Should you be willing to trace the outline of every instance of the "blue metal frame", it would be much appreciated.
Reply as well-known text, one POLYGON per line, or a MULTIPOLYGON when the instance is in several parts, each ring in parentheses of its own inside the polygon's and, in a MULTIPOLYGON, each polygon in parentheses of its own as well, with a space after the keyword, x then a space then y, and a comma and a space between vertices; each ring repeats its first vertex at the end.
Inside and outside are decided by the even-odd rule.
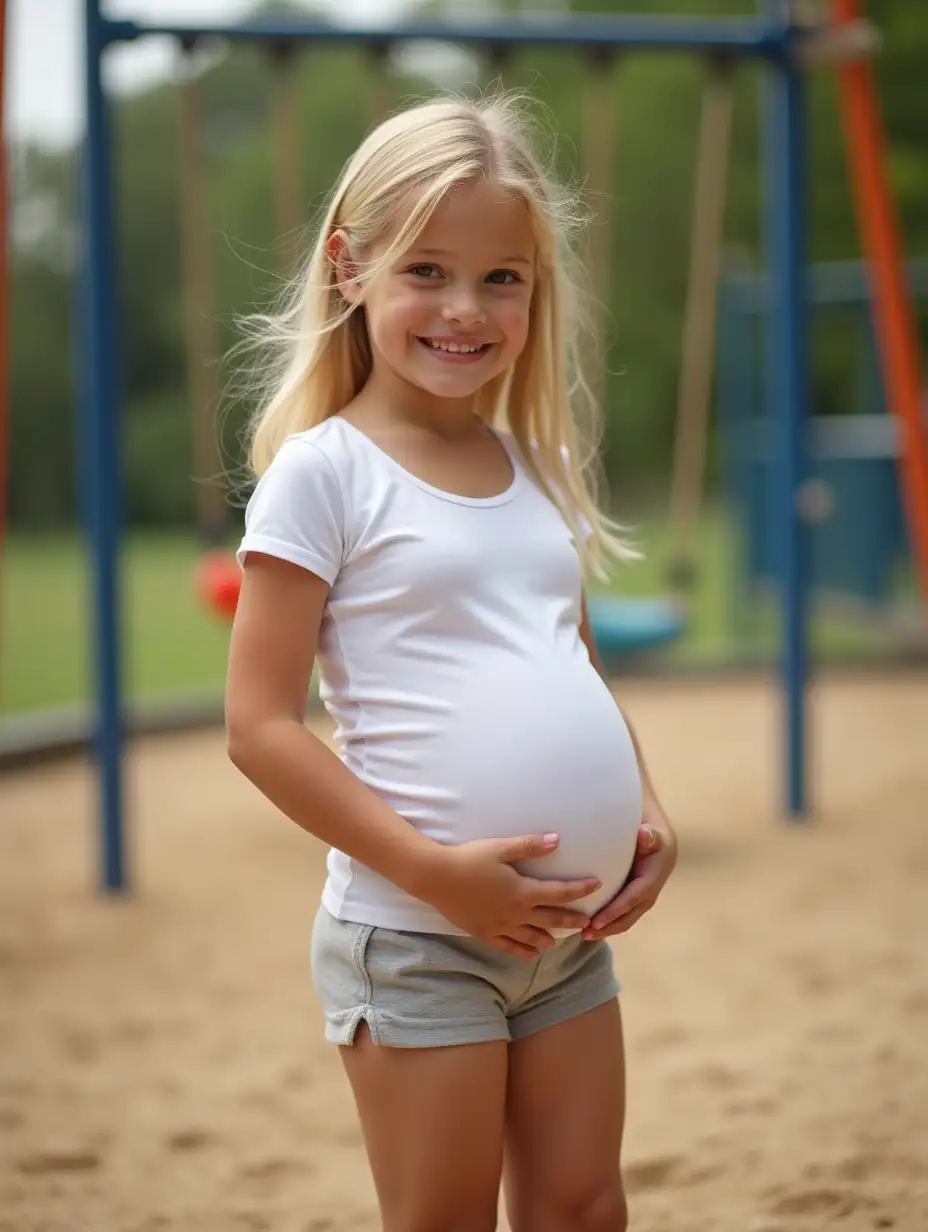
MULTIPOLYGON (((871 299, 871 287, 865 262, 852 260, 821 263, 806 268, 807 302, 810 306, 869 304, 871 299)), ((768 279, 756 273, 727 273, 724 280, 724 291, 728 308, 728 314, 755 315, 766 313, 769 303, 768 279)), ((912 295, 920 299, 928 299, 928 258, 911 258, 906 262, 905 269, 907 284, 912 295)))
POLYGON ((316 21, 283 20, 259 21, 244 24, 204 23, 148 23, 126 20, 102 22, 107 42, 132 40, 150 34, 198 39, 336 42, 372 45, 426 40, 449 41, 472 46, 510 47, 589 48, 613 47, 634 50, 727 53, 740 56, 778 57, 783 49, 783 30, 780 22, 745 19, 695 19, 625 15, 577 15, 559 18, 482 21, 424 21, 386 27, 346 28, 316 21))
POLYGON ((111 893, 128 887, 123 824, 122 753, 124 727, 120 672, 121 664, 120 610, 121 466, 118 395, 118 347, 116 335, 114 233, 110 170, 107 102, 101 79, 102 55, 106 41, 104 24, 99 15, 99 0, 85 0, 85 94, 87 125, 84 181, 86 329, 84 375, 86 393, 87 481, 84 489, 91 546, 94 602, 94 633, 97 709, 94 732, 101 798, 101 888, 111 893))
POLYGON ((86 179, 86 420, 88 481, 86 485, 94 582, 94 633, 97 707, 96 742, 101 788, 101 885, 109 892, 127 888, 121 770, 124 730, 120 676, 119 550, 121 527, 121 501, 113 226, 107 110, 101 79, 101 58, 108 45, 154 34, 195 39, 339 42, 379 46, 419 40, 446 40, 499 50, 523 46, 685 52, 761 59, 769 63, 766 103, 768 249, 775 306, 770 352, 770 379, 774 383, 782 455, 777 484, 786 536, 786 584, 783 590, 784 651, 782 676, 787 702, 787 791, 789 812, 799 816, 805 808, 805 680, 806 668, 802 536, 794 498, 804 470, 800 425, 804 412, 806 377, 803 341, 802 222, 804 205, 802 83, 792 48, 798 32, 782 15, 789 7, 780 0, 761 0, 758 19, 694 19, 623 16, 581 16, 543 21, 433 22, 349 30, 308 21, 183 25, 108 20, 100 14, 100 0, 84 0, 85 21, 86 179))
MULTIPOLYGON (((776 67, 765 72, 763 107, 766 203, 765 230, 772 308, 766 360, 776 427, 776 464, 773 468, 774 504, 783 533, 779 543, 783 556, 778 575, 781 580, 781 681, 785 701, 786 809, 792 819, 802 818, 807 808, 807 760, 806 687, 808 670, 807 622, 806 537, 800 516, 798 496, 806 471, 804 422, 807 402, 806 297, 804 292, 805 154, 804 127, 804 80, 796 58, 787 54, 776 67)), ((797 33, 788 23, 788 7, 779 0, 761 0, 762 10, 773 20, 783 13, 783 33, 788 47, 797 33)))

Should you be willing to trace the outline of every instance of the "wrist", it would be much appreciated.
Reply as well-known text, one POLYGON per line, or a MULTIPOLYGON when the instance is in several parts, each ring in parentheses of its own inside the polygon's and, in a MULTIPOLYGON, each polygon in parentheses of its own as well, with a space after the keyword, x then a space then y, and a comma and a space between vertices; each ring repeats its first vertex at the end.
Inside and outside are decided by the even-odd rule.
POLYGON ((442 879, 449 855, 449 848, 414 831, 415 840, 404 855, 402 874, 391 878, 398 886, 413 897, 425 902, 431 902, 435 890, 442 879))

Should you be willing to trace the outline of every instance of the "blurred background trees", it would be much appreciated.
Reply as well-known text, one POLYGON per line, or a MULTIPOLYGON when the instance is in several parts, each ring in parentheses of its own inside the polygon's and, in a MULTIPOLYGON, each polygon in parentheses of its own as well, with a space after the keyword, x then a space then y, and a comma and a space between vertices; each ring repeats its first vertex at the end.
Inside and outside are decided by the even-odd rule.
MULTIPOLYGON (((634 56, 616 64, 611 91, 616 152, 609 204, 613 268, 606 389, 608 475, 627 492, 644 494, 666 483, 675 408, 702 66, 685 56, 634 56)), ((112 120, 119 233, 119 279, 127 516, 133 526, 189 526, 194 504, 192 427, 187 386, 179 192, 179 93, 174 82, 117 99, 112 120)), ((80 151, 21 148, 13 153, 12 316, 12 448, 9 518, 17 531, 69 526, 78 518, 76 447, 81 338, 78 266, 80 151)), ((279 288, 295 239, 276 234, 270 130, 274 65, 260 46, 200 52, 210 230, 203 236, 216 270, 214 318, 223 355, 238 340, 235 316, 268 304, 279 288)), ((885 41, 876 65, 892 154, 892 172, 908 253, 928 256, 928 92, 922 86, 928 55, 928 7, 903 0, 884 0, 870 7, 885 41)), ((371 57, 361 49, 332 46, 301 51, 295 67, 299 185, 309 228, 342 164, 372 122, 371 57)), ((809 88, 810 256, 817 261, 857 257, 858 251, 831 71, 815 72, 809 88)), ((560 157, 568 175, 583 177, 587 67, 574 53, 530 51, 501 62, 462 59, 456 67, 477 86, 499 80, 528 88, 550 108, 561 134, 560 157)), ((759 263, 760 211, 757 70, 749 64, 736 70, 737 98, 726 230, 729 259, 753 267, 759 263)), ((834 332, 815 347, 815 398, 818 411, 845 409, 854 375, 846 350, 851 336, 834 332)), ((575 0, 576 10, 718 15, 753 12, 752 0, 639 0, 629 3, 575 0)), ((423 57, 397 51, 390 62, 389 91, 396 102, 436 88, 423 74, 423 57)), ((229 415, 223 439, 232 466, 239 424, 248 407, 228 403, 229 415)), ((423 7, 452 12, 455 6, 436 2, 423 7)), ((219 379, 224 387, 233 374, 224 366, 219 379)), ((518 10, 516 0, 494 7, 518 10)))

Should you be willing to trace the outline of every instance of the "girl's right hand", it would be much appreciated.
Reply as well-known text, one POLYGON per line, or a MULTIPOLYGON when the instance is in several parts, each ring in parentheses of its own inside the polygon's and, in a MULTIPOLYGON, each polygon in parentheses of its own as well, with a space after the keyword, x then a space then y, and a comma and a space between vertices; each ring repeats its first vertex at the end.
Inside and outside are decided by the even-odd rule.
POLYGON ((454 846, 443 846, 428 881, 427 899, 442 915, 469 935, 514 955, 534 958, 555 943, 550 928, 584 929, 590 917, 567 906, 602 887, 596 877, 572 880, 544 880, 521 875, 513 866, 514 862, 541 857, 556 851, 558 840, 556 834, 502 839, 477 840, 454 846))

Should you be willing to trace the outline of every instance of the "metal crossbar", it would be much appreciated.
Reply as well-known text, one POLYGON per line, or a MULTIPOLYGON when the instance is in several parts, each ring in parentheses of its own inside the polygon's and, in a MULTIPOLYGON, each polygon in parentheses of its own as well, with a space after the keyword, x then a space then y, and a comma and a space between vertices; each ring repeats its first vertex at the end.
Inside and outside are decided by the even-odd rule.
POLYGON ((576 15, 570 18, 535 20, 473 22, 446 20, 385 26, 347 27, 313 20, 259 20, 241 23, 177 23, 101 20, 101 36, 105 43, 132 41, 148 35, 173 36, 186 43, 208 39, 283 42, 359 43, 373 46, 414 41, 447 41, 495 50, 522 47, 672 51, 691 51, 722 55, 775 58, 781 55, 792 39, 790 28, 779 23, 752 19, 686 19, 623 15, 618 16, 576 15))

